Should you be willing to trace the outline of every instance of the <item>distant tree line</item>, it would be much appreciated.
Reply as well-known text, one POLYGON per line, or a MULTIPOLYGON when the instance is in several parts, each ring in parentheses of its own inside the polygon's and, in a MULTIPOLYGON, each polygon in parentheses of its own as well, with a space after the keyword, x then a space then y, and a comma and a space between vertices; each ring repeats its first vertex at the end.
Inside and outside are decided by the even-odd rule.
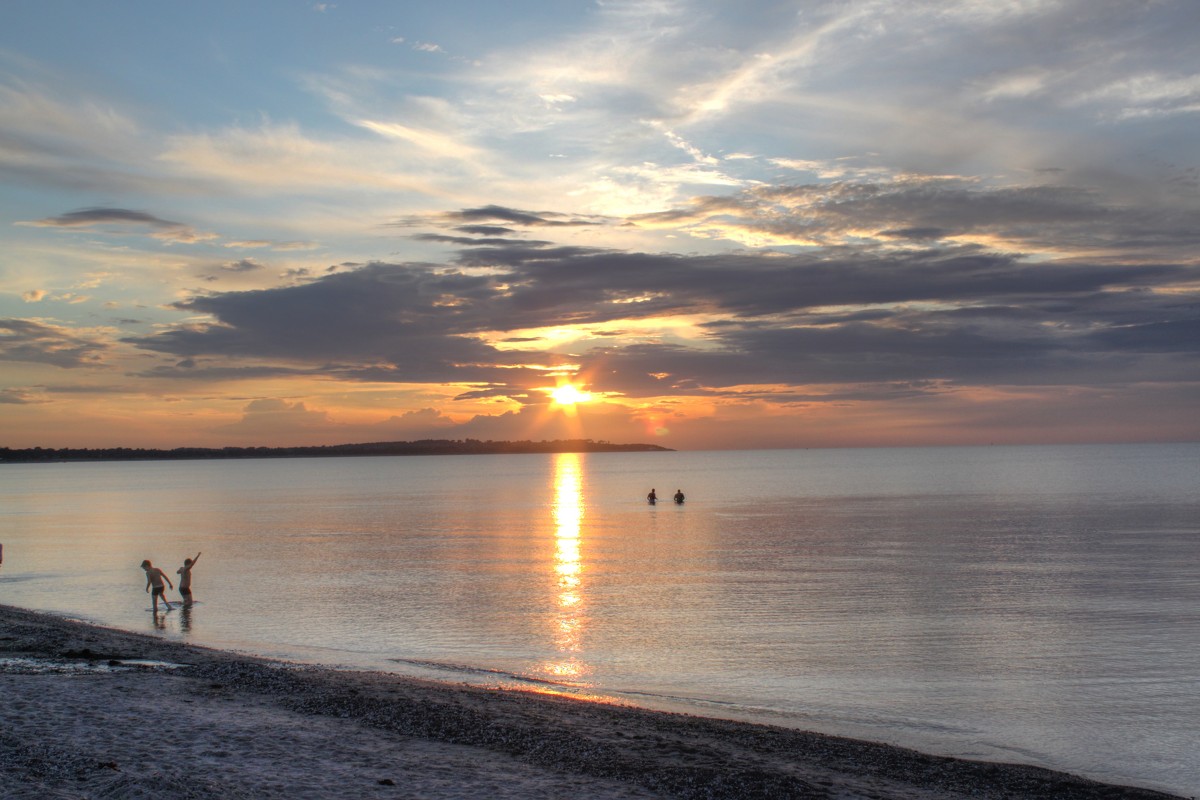
POLYGON ((671 449, 651 444, 618 444, 588 439, 541 441, 483 441, 474 439, 452 440, 429 439, 407 442, 385 442, 314 446, 276 447, 233 447, 213 448, 183 447, 171 449, 119 448, 0 448, 0 463, 81 461, 227 459, 345 456, 452 455, 587 452, 628 452, 667 451, 671 449))

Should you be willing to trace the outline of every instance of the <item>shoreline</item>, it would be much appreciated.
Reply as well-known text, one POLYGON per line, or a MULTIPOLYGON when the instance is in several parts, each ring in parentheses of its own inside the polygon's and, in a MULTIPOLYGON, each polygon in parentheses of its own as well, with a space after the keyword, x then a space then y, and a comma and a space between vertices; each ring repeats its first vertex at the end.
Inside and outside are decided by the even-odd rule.
POLYGON ((0 797, 63 798, 167 795, 183 798, 455 797, 489 795, 495 798, 747 798, 766 797, 946 799, 950 798, 1165 799, 1176 795, 1107 784, 1041 768, 933 756, 893 746, 762 725, 605 704, 560 696, 441 683, 391 674, 295 665, 85 623, 0 604, 0 774, 0 797))

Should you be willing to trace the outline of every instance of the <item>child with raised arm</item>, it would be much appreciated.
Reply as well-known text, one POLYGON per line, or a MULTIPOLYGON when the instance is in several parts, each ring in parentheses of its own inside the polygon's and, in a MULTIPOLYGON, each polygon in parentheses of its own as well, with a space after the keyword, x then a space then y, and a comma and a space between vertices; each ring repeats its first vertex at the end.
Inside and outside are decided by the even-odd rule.
POLYGON ((164 582, 174 588, 169 579, 161 569, 154 567, 149 560, 144 560, 141 565, 147 576, 146 591, 150 592, 153 585, 153 611, 157 614, 159 598, 161 597, 168 612, 172 608, 170 602, 166 600, 164 582))
POLYGON ((194 558, 189 558, 185 559, 183 566, 176 571, 179 576, 179 592, 183 600, 184 609, 190 607, 193 603, 191 590, 190 586, 191 582, 191 570, 200 557, 201 553, 199 551, 194 558))

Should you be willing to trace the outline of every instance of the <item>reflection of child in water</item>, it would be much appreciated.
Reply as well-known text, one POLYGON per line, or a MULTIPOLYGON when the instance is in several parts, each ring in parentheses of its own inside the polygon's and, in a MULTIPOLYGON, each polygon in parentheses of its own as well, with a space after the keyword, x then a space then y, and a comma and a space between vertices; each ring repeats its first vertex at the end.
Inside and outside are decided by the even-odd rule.
POLYGON ((176 573, 180 576, 179 591, 182 598, 184 607, 186 608, 192 605, 192 594, 190 586, 191 578, 191 569, 198 560, 201 554, 198 552, 195 558, 189 558, 185 559, 184 564, 176 573))
POLYGON ((174 588, 169 579, 161 569, 154 567, 149 560, 144 560, 141 565, 147 575, 146 591, 150 592, 153 585, 153 610, 157 614, 159 598, 161 597, 169 612, 172 604, 166 600, 164 582, 174 588))

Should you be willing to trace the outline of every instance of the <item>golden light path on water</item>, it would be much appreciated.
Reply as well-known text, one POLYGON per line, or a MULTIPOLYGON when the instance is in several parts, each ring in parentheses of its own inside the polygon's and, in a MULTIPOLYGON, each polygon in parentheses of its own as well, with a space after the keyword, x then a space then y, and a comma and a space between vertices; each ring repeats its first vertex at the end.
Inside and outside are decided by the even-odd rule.
POLYGON ((545 666, 547 673, 554 678, 577 681, 590 672, 590 667, 579 658, 582 648, 586 614, 583 590, 583 564, 581 546, 581 535, 584 510, 582 491, 582 465, 580 455, 573 453, 562 453, 555 457, 553 474, 554 490, 553 518, 555 525, 555 538, 554 571, 557 611, 554 623, 554 641, 561 657, 545 666))

